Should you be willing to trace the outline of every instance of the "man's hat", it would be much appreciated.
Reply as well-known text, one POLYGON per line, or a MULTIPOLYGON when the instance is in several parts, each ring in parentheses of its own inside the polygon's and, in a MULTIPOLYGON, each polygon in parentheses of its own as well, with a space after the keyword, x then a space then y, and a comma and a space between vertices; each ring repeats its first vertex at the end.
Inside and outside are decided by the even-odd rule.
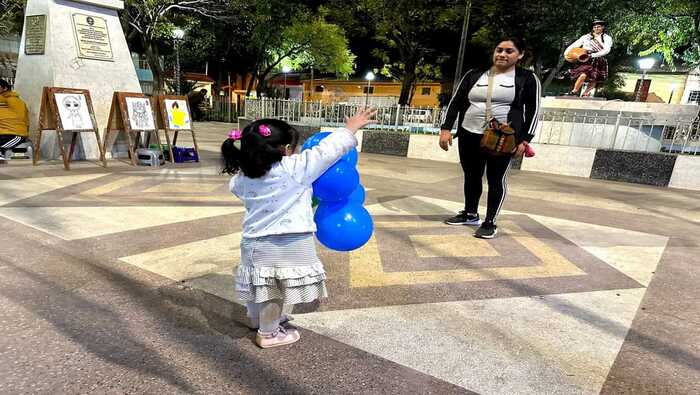
POLYGON ((607 22, 603 20, 597 19, 592 22, 592 26, 599 25, 607 26, 607 22))

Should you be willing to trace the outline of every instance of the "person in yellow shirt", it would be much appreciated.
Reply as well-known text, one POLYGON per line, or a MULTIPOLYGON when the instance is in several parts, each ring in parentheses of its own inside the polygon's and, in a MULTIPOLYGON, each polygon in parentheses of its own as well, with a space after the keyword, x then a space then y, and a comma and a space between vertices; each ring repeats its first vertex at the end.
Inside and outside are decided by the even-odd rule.
POLYGON ((11 90, 11 85, 6 81, 0 78, 0 163, 4 163, 5 159, 5 152, 27 141, 29 121, 27 107, 25 103, 20 99, 18 94, 11 90))

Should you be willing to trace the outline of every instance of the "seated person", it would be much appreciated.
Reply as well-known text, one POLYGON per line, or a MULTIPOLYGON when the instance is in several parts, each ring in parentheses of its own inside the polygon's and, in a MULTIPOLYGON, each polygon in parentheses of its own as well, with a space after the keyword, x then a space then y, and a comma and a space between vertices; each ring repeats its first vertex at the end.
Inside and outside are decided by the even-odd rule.
POLYGON ((20 99, 18 94, 11 90, 11 85, 6 81, 0 78, 0 163, 5 163, 5 152, 23 143, 28 141, 28 131, 29 121, 27 108, 25 103, 20 99))
POLYGON ((206 89, 201 89, 198 91, 192 91, 186 95, 189 103, 190 110, 192 114, 193 120, 198 121, 204 120, 204 112, 201 106, 206 105, 207 91, 206 89))

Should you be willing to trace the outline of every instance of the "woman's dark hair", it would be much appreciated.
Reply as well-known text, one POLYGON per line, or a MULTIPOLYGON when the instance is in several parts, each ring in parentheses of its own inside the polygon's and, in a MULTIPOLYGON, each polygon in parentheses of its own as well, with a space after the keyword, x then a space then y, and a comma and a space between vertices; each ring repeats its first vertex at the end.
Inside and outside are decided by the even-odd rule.
POLYGON ((517 48, 520 53, 524 53, 527 49, 525 41, 521 38, 513 36, 509 37, 507 37, 503 38, 497 42, 497 44, 508 41, 512 42, 515 47, 517 48))
POLYGON ((273 164, 279 162, 284 156, 283 151, 287 145, 296 148, 299 138, 299 132, 284 121, 273 119, 262 119, 251 123, 242 130, 242 136, 238 148, 234 139, 228 139, 223 142, 221 149, 223 166, 222 173, 233 175, 240 171, 249 178, 258 178, 264 176, 271 168, 273 164), (261 134, 259 129, 261 125, 266 125, 271 133, 266 137, 261 134))
POLYGON ((11 85, 6 80, 2 79, 0 79, 0 87, 3 88, 10 90, 11 89, 11 85))

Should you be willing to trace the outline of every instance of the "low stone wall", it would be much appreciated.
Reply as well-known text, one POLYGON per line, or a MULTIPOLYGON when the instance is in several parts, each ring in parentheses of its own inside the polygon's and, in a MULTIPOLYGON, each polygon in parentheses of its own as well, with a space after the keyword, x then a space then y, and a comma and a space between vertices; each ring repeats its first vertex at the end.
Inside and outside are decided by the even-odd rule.
POLYGON ((668 186, 672 175, 677 155, 658 153, 652 153, 625 151, 601 150, 600 148, 596 153, 591 172, 591 178, 645 184, 659 186, 668 186))
POLYGON ((363 134, 363 152, 383 154, 406 157, 408 152, 409 145, 409 141, 411 137, 409 133, 397 131, 371 130, 365 130, 363 134))
MULTIPOLYGON (((531 158, 515 158, 510 165, 513 169, 598 179, 636 183, 666 187, 700 190, 700 156, 681 156, 672 154, 600 149, 549 144, 532 144, 537 156, 531 158)), ((406 132, 377 130, 365 130, 357 133, 357 137, 360 142, 359 150, 365 152, 455 163, 459 163, 459 157, 456 139, 447 153, 438 147, 438 135, 411 134, 406 132)), ((301 133, 304 140, 310 135, 318 131, 319 127, 294 125, 301 133)), ((241 128, 247 125, 250 121, 240 119, 241 128)), ((329 132, 338 128, 323 128, 329 132)))

